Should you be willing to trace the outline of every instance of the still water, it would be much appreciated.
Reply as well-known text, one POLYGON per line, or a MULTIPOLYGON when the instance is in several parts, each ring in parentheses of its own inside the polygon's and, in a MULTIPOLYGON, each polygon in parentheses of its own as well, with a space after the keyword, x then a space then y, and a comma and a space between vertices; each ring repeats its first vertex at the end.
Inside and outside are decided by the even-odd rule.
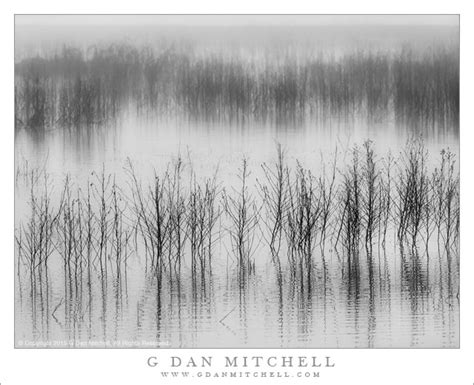
MULTIPOLYGON (((292 270, 282 246, 280 272, 276 267, 262 235, 256 230, 254 271, 243 278, 231 246, 226 221, 223 214, 217 226, 218 241, 213 248, 212 263, 205 267, 205 274, 193 274, 189 255, 184 257, 179 275, 164 273, 159 276, 150 271, 142 246, 131 247, 127 258, 118 269, 109 255, 107 274, 103 276, 95 261, 89 271, 85 262, 73 267, 74 283, 68 282, 60 253, 53 251, 46 269, 33 279, 28 269, 18 262, 16 275, 15 338, 17 347, 176 347, 191 348, 218 347, 237 348, 241 347, 382 348, 454 348, 459 346, 459 258, 456 250, 448 251, 431 241, 428 255, 423 244, 400 251, 393 229, 389 231, 385 248, 376 243, 370 270, 366 266, 367 255, 362 245, 360 256, 362 269, 356 277, 344 273, 344 251, 338 250, 329 242, 324 251, 316 246, 310 271, 292 270)), ((362 120, 291 128, 260 126, 205 124, 136 119, 131 115, 112 127, 71 131, 52 129, 37 136, 18 130, 15 141, 16 167, 15 224, 18 229, 30 216, 31 170, 48 171, 51 183, 51 206, 58 206, 66 173, 72 182, 72 191, 85 191, 94 171, 105 170, 123 190, 123 196, 129 196, 129 180, 125 171, 128 158, 132 160, 138 175, 145 185, 153 178, 153 169, 163 173, 168 165, 180 157, 184 160, 183 185, 188 185, 192 171, 201 180, 215 175, 223 189, 238 188, 238 169, 244 157, 248 158, 250 191, 258 198, 257 181, 263 178, 261 164, 275 162, 277 142, 282 144, 290 167, 295 167, 297 161, 317 175, 337 155, 338 174, 350 156, 348 150, 370 138, 380 163, 391 152, 396 158, 413 135, 410 130, 396 125, 388 119, 377 124, 368 124, 362 120)), ((428 169, 432 170, 436 167, 441 149, 449 149, 457 155, 459 140, 455 130, 424 133, 423 138, 429 157, 428 169)))

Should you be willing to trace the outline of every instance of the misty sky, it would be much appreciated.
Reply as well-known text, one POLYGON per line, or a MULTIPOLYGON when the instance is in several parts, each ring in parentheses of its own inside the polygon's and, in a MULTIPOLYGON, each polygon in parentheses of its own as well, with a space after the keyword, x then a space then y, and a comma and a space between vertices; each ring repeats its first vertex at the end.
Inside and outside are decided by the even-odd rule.
POLYGON ((459 37, 459 15, 15 15, 15 61, 27 56, 54 52, 63 45, 69 45, 85 49, 89 46, 114 42, 125 42, 140 45, 156 46, 163 38, 169 41, 192 41, 209 47, 220 44, 227 46, 234 44, 253 46, 268 46, 272 44, 308 44, 319 49, 331 50, 336 47, 365 47, 373 45, 381 49, 395 48, 407 43, 414 47, 417 43, 421 47, 427 47, 433 44, 457 44, 459 37), (311 28, 318 28, 317 33, 311 28))
POLYGON ((16 26, 29 25, 101 25, 105 26, 124 25, 142 25, 146 24, 159 25, 185 25, 189 26, 196 25, 210 26, 221 25, 348 25, 448 25, 455 26, 459 24, 459 15, 454 15, 15 15, 15 22, 16 26))

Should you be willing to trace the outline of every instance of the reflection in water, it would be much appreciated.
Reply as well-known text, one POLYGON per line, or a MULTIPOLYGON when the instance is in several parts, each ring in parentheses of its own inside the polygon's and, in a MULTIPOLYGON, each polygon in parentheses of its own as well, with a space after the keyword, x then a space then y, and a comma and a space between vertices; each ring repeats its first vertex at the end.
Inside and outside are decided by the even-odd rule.
POLYGON ((17 191, 29 205, 17 219, 17 340, 33 340, 40 344, 50 341, 66 341, 73 346, 144 346, 215 347, 219 346, 406 347, 453 347, 458 345, 458 299, 459 295, 458 220, 459 210, 458 181, 452 153, 442 152, 439 167, 429 172, 423 143, 414 141, 396 160, 397 168, 377 160, 371 141, 350 150, 343 164, 335 157, 318 176, 298 163, 295 171, 287 164, 285 151, 278 145, 276 161, 264 164, 254 184, 245 158, 232 187, 221 191, 218 173, 201 181, 190 163, 179 157, 162 172, 156 171, 147 185, 129 160, 124 167, 125 178, 119 174, 91 173, 84 187, 74 184, 67 174, 60 190, 49 174, 37 169, 25 177, 26 164, 18 168, 17 191))
POLYGON ((123 282, 104 292, 99 282, 94 282, 93 295, 80 298, 70 297, 65 300, 57 284, 45 281, 37 282, 28 300, 22 300, 17 306, 17 320, 30 313, 31 322, 17 322, 17 339, 38 341, 40 345, 47 341, 66 340, 73 346, 113 346, 114 342, 129 341, 127 346, 221 347, 229 346, 278 347, 301 346, 336 347, 453 347, 458 345, 457 317, 458 302, 455 296, 450 296, 448 283, 437 270, 428 273, 439 278, 430 287, 421 282, 428 277, 417 277, 419 267, 400 258, 400 277, 390 283, 378 284, 357 276, 342 279, 333 273, 330 282, 316 279, 311 284, 289 271, 285 272, 286 285, 278 285, 274 274, 267 274, 269 266, 261 267, 244 287, 238 282, 239 270, 234 268, 226 276, 213 278, 213 289, 205 289, 201 286, 195 286, 189 274, 171 282, 167 276, 153 275, 147 279, 142 288, 138 276, 132 299, 123 282), (183 285, 182 280, 187 280, 189 284, 183 285))

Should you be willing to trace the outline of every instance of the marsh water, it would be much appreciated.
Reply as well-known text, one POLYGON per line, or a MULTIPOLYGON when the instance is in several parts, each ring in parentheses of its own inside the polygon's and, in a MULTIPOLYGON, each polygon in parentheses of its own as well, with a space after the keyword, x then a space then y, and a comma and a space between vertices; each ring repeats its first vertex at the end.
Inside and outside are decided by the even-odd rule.
MULTIPOLYGON (((189 260, 185 264, 182 275, 178 281, 165 281, 160 289, 152 274, 147 273, 143 256, 132 252, 120 277, 110 276, 104 290, 96 279, 89 290, 84 287, 81 299, 71 299, 74 310, 66 309, 62 276, 62 262, 58 255, 51 257, 49 284, 44 286, 39 304, 31 298, 27 271, 21 271, 17 278, 16 343, 37 346, 57 346, 96 347, 348 347, 456 347, 459 342, 458 266, 448 269, 445 252, 434 253, 429 271, 416 272, 394 244, 377 252, 377 279, 371 282, 364 276, 354 282, 349 282, 341 276, 339 257, 329 250, 328 265, 329 275, 325 277, 321 267, 317 265, 314 274, 314 286, 308 291, 290 271, 284 271, 284 284, 279 287, 276 271, 269 252, 262 243, 255 257, 257 269, 243 289, 239 283, 237 266, 230 250, 229 241, 224 234, 220 245, 215 248, 211 273, 206 281, 196 283, 191 275, 189 260)), ((119 127, 97 132, 91 131, 72 134, 57 130, 38 138, 20 132, 16 138, 17 165, 20 175, 24 167, 46 168, 56 182, 58 195, 67 172, 78 186, 85 186, 92 170, 99 171, 104 167, 126 183, 124 169, 128 157, 132 157, 139 166, 141 178, 152 178, 152 168, 163 168, 180 154, 191 158, 196 173, 202 177, 214 174, 217 165, 219 178, 233 184, 241 158, 248 155, 254 180, 262 177, 259 164, 275 160, 275 142, 281 142, 290 154, 317 172, 321 167, 321 154, 327 159, 333 157, 337 148, 357 141, 350 129, 306 131, 297 130, 247 129, 240 127, 165 127, 162 134, 159 128, 124 123, 119 127)), ((376 127, 371 135, 380 153, 401 151, 409 137, 376 127)), ((29 212, 30 180, 17 175, 15 209, 18 221, 29 212)), ((443 148, 457 149, 455 134, 428 140, 427 145, 433 157, 443 148)))
POLYGON ((248 191, 258 202, 260 183, 266 178, 262 164, 273 165, 277 158, 277 143, 282 145, 289 169, 302 167, 319 176, 334 162, 336 179, 341 181, 346 165, 350 163, 354 146, 361 148, 366 140, 371 140, 379 170, 391 154, 396 160, 415 138, 420 138, 428 155, 426 166, 429 174, 439 168, 442 150, 450 150, 456 157, 459 151, 459 127, 450 117, 441 122, 438 116, 416 121, 400 119, 391 100, 375 117, 362 113, 333 112, 316 121, 305 112, 302 119, 261 120, 257 119, 191 119, 188 110, 171 116, 160 114, 141 114, 128 102, 121 104, 120 116, 104 124, 81 124, 73 127, 55 122, 38 131, 19 127, 15 136, 15 227, 26 232, 34 200, 39 201, 47 175, 48 197, 53 211, 59 207, 65 183, 69 183, 72 197, 85 195, 91 183, 100 183, 100 172, 120 188, 124 233, 128 235, 123 260, 115 262, 113 245, 104 253, 105 268, 95 260, 78 259, 70 268, 61 254, 60 236, 52 235, 54 246, 46 265, 26 266, 16 247, 15 342, 17 347, 77 347, 288 348, 292 347, 331 348, 454 348, 459 346, 459 260, 457 240, 445 247, 434 234, 430 241, 401 246, 396 234, 396 214, 382 245, 380 225, 370 258, 364 246, 360 247, 360 268, 356 274, 348 273, 345 251, 333 241, 338 238, 336 224, 326 245, 312 248, 311 265, 295 269, 286 253, 286 241, 282 242, 279 267, 275 263, 264 235, 264 225, 254 227, 251 272, 243 274, 232 244, 228 218, 223 209, 214 229, 216 241, 205 267, 198 270, 192 267, 188 240, 184 242, 178 271, 164 270, 159 275, 153 270, 133 220, 131 165, 144 188, 178 162, 183 162, 181 178, 185 200, 194 180, 201 182, 214 177, 218 182, 216 205, 221 205, 223 192, 239 192, 241 159, 248 159, 248 191))

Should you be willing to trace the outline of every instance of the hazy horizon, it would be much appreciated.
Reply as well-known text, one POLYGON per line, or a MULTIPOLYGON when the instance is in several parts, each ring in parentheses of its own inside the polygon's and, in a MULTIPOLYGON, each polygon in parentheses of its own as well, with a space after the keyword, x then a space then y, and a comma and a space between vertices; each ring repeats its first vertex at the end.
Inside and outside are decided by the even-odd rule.
POLYGON ((168 26, 178 25, 199 26, 235 26, 256 25, 319 26, 350 25, 381 25, 402 26, 406 25, 415 26, 459 26, 459 15, 338 15, 255 15, 239 14, 231 15, 227 14, 203 15, 122 15, 52 15, 15 15, 15 26, 26 26, 40 25, 49 26, 73 26, 90 25, 113 26, 135 25, 139 22, 141 26, 149 24, 168 26))

